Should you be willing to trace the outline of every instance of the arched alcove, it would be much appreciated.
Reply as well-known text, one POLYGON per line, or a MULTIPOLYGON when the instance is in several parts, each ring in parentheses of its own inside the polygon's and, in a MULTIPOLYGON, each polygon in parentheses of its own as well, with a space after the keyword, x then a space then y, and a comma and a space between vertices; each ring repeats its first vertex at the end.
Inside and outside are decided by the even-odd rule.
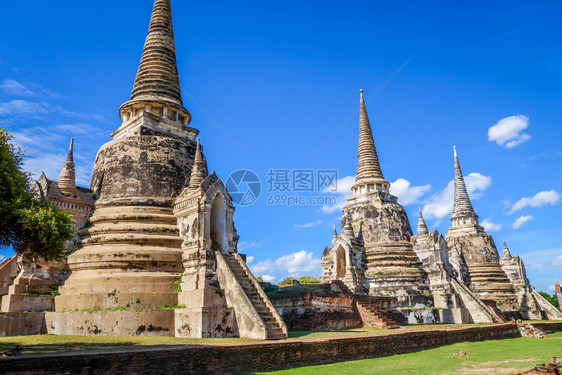
POLYGON ((346 260, 345 249, 340 245, 337 250, 336 253, 336 277, 339 281, 339 279, 343 279, 345 277, 346 269, 346 260))
POLYGON ((214 199, 211 207, 210 224, 210 238, 212 242, 211 249, 215 250, 219 250, 223 253, 227 253, 228 251, 227 231, 226 222, 226 205, 223 198, 220 194, 217 194, 214 199))

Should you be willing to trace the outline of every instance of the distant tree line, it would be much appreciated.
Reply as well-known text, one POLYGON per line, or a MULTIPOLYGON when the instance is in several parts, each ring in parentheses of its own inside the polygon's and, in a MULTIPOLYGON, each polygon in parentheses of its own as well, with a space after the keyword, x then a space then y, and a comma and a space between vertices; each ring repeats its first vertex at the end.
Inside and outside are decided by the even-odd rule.
MULTIPOLYGON (((286 277, 281 280, 277 285, 280 286, 289 286, 293 285, 294 281, 298 281, 301 284, 320 284, 320 280, 317 278, 310 276, 302 276, 298 278, 298 279, 294 277, 286 277)), ((263 276, 257 276, 256 279, 260 282, 264 282, 263 276)))

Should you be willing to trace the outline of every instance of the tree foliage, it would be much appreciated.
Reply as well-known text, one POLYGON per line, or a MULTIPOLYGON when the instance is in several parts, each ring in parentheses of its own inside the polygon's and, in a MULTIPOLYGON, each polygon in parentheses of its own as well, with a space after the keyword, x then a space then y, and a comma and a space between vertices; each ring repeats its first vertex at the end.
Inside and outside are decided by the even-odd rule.
POLYGON ((31 176, 22 170, 24 158, 24 151, 12 144, 12 135, 0 127, 0 245, 13 248, 18 255, 22 255, 31 260, 58 260, 66 256, 65 243, 74 239, 74 231, 72 227, 69 214, 61 210, 48 201, 35 199, 31 187, 31 176))
POLYGON ((278 283, 278 286, 289 286, 293 285, 293 281, 297 281, 297 279, 293 277, 286 277, 282 279, 281 282, 278 283))
POLYGON ((278 286, 292 286, 294 281, 296 281, 301 284, 320 284, 320 283, 319 279, 311 276, 302 276, 297 279, 294 277, 289 276, 284 278, 278 283, 278 286))
POLYGON ((302 284, 320 284, 320 280, 317 278, 310 276, 303 276, 299 277, 299 282, 302 284))

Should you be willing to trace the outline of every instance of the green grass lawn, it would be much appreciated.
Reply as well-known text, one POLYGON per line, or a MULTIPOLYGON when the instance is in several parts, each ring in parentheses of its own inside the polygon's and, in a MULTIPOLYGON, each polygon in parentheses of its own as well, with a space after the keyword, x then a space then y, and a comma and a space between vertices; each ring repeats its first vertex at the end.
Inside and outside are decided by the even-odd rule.
POLYGON ((552 333, 547 339, 522 338, 459 343, 434 349, 413 353, 373 359, 337 363, 330 365, 303 367, 290 370, 255 374, 312 375, 349 374, 405 374, 409 373, 418 374, 507 374, 514 372, 531 369, 538 363, 549 362, 552 356, 562 356, 562 332, 552 333), (461 358, 452 357, 453 354, 463 350, 469 357, 461 358))

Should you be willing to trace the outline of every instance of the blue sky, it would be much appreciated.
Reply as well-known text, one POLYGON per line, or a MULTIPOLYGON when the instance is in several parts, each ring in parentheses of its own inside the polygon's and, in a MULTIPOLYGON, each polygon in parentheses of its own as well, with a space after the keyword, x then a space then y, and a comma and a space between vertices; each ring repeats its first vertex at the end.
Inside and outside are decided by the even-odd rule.
MULTIPOLYGON (((527 266, 529 279, 540 290, 548 291, 555 282, 562 283, 562 211, 559 203, 562 192, 562 104, 562 27, 559 21, 562 3, 554 1, 530 2, 507 1, 462 3, 438 2, 393 2, 325 1, 321 3, 296 1, 272 2, 172 1, 179 71, 185 105, 191 112, 210 166, 224 180, 237 169, 250 169, 260 177, 264 190, 255 204, 238 208, 234 217, 240 236, 240 251, 249 255, 254 272, 276 281, 289 274, 320 276, 319 258, 324 247, 331 244, 332 222, 339 224, 341 211, 318 204, 286 206, 268 204, 267 177, 268 170, 338 170, 339 193, 299 193, 306 198, 331 197, 342 200, 355 174, 359 99, 358 89, 364 89, 374 137, 384 173, 416 227, 418 203, 422 205, 429 227, 446 234, 453 203, 449 183, 453 177, 453 145, 457 146, 474 207, 500 248, 504 237, 513 254, 521 255, 527 266)), ((70 137, 74 137, 78 182, 87 187, 96 152, 119 125, 118 108, 130 95, 149 20, 153 0, 87 2, 64 0, 53 2, 30 0, 24 2, 6 1, 1 6, 5 16, 0 24, 0 122, 16 134, 17 142, 28 149, 27 169, 36 174, 43 170, 50 179, 57 179, 65 157, 70 137)))

